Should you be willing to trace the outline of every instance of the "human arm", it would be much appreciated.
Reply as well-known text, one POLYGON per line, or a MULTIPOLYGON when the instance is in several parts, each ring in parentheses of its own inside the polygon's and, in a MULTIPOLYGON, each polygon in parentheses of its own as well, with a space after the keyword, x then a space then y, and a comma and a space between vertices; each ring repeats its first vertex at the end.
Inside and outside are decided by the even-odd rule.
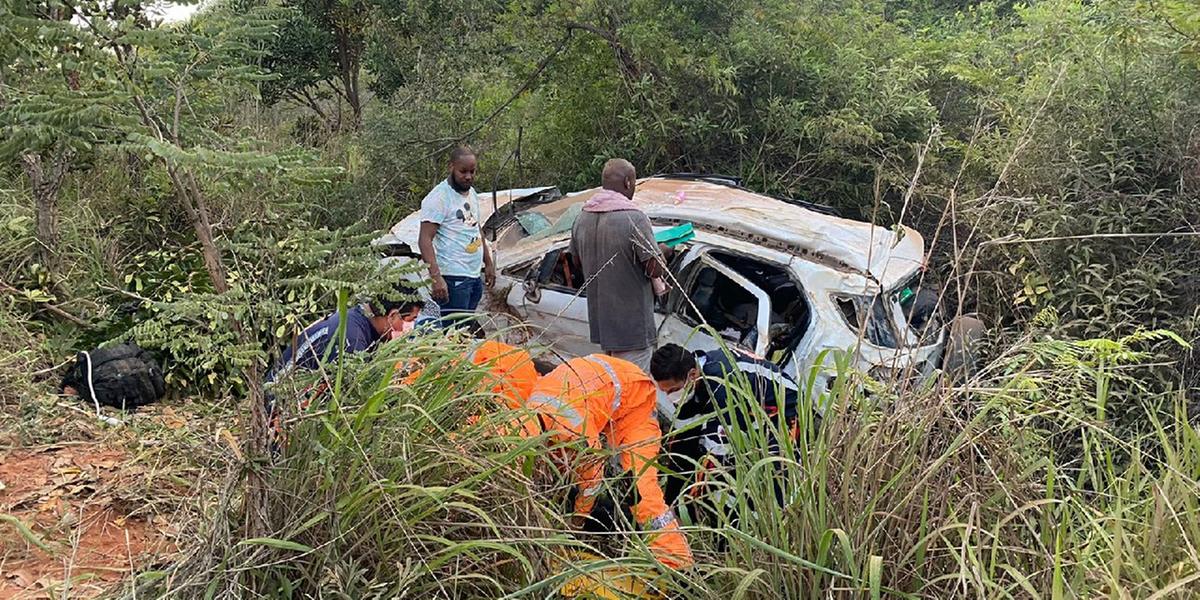
POLYGON ((496 273, 495 266, 490 246, 487 242, 481 228, 480 233, 480 238, 482 246, 484 269, 484 282, 486 287, 490 288, 494 286, 496 277, 496 273))
POLYGON ((630 235, 633 245, 636 259, 643 267, 645 275, 650 279, 662 277, 665 271, 664 267, 665 261, 663 254, 663 249, 666 245, 655 243, 653 229, 647 216, 642 213, 635 213, 632 222, 633 230, 630 235))
POLYGON ((438 301, 446 301, 449 297, 448 287, 438 265, 436 253, 433 246, 433 240, 439 228, 439 223, 427 221, 421 221, 418 243, 421 256, 428 266, 431 282, 431 296, 438 301))
POLYGON ((580 239, 578 234, 579 226, 578 219, 572 227, 571 236, 568 245, 567 251, 569 255, 570 265, 573 270, 577 273, 583 274, 582 260, 580 253, 580 239))

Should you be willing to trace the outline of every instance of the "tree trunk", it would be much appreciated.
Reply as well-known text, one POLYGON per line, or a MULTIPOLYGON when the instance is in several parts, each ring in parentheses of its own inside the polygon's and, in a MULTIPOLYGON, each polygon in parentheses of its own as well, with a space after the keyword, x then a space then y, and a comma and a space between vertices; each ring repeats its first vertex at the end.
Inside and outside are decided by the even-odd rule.
POLYGON ((301 106, 305 106, 316 114, 320 119, 326 133, 337 128, 332 116, 324 110, 308 90, 303 88, 298 91, 292 91, 288 92, 288 96, 292 101, 301 106))
POLYGON ((360 46, 354 38, 354 34, 343 27, 337 27, 336 34, 338 57, 339 77, 342 83, 342 92, 350 108, 352 117, 351 129, 358 129, 361 124, 361 104, 358 79, 359 71, 359 59, 361 55, 361 50, 360 46))
POLYGON ((59 275, 58 252, 59 233, 57 207, 58 197, 70 163, 71 152, 67 150, 58 150, 50 161, 45 160, 41 154, 25 154, 21 156, 22 167, 30 181, 32 193, 35 201, 36 233, 39 260, 53 279, 59 275))
POLYGON ((192 225, 202 250, 202 257, 216 293, 223 294, 229 290, 225 268, 223 264, 221 251, 215 244, 206 206, 191 174, 168 164, 167 170, 176 192, 176 196, 188 217, 192 225))
POLYGON ((248 536, 261 537, 270 533, 267 502, 268 492, 266 481, 261 470, 262 460, 270 457, 270 425, 261 369, 257 363, 252 363, 246 371, 251 411, 249 428, 250 434, 246 442, 250 460, 247 471, 247 486, 243 504, 243 509, 245 518, 244 529, 248 536))
MULTIPOLYGON (((246 493, 244 497, 245 529, 245 537, 262 537, 268 533, 266 486, 257 463, 268 455, 270 440, 261 366, 254 360, 245 370, 251 407, 251 418, 246 444, 249 459, 246 493)), ((203 259, 216 293, 225 295, 229 290, 228 278, 220 249, 216 246, 205 198, 193 174, 185 167, 180 167, 167 158, 162 158, 176 194, 191 223, 202 248, 203 259)), ((142 96, 134 94, 130 97, 144 126, 160 140, 179 144, 178 116, 183 97, 182 90, 176 89, 176 115, 173 128, 165 132, 158 119, 154 117, 142 96)), ((250 346, 257 346, 255 334, 236 319, 230 319, 230 325, 240 343, 250 346)), ((123 62, 130 60, 129 55, 118 51, 118 58, 123 62)))
MULTIPOLYGON (((259 364, 252 362, 245 371, 250 407, 250 420, 246 445, 248 459, 246 492, 243 498, 244 534, 248 537, 262 537, 269 533, 267 509, 267 486, 261 471, 262 460, 270 454, 270 427, 263 384, 263 373, 259 364)), ((221 251, 215 244, 207 206, 202 193, 193 175, 184 169, 168 165, 168 172, 180 201, 192 224, 201 246, 205 265, 217 293, 224 294, 229 291, 227 272, 223 264, 221 251)), ((255 343, 254 334, 237 321, 231 321, 231 326, 242 344, 255 343)))

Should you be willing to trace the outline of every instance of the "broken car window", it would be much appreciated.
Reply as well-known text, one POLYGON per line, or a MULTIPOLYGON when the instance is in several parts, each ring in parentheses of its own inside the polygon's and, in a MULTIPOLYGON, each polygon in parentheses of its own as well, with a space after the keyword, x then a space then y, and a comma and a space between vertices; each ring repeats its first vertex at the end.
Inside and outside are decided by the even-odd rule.
POLYGON ((526 236, 534 236, 550 228, 551 224, 548 218, 541 214, 536 212, 524 212, 516 214, 516 218, 526 236))
POLYGON ((691 286, 688 296, 689 301, 684 301, 679 309, 680 314, 692 325, 707 324, 730 342, 750 347, 758 339, 755 324, 758 312, 758 302, 755 296, 736 282, 710 266, 703 266, 691 286))
MULTIPOLYGON (((745 277, 768 294, 771 302, 770 325, 770 336, 771 344, 768 355, 772 355, 777 352, 786 352, 802 339, 810 324, 811 312, 807 299, 799 286, 786 269, 774 264, 762 261, 755 258, 726 252, 713 252, 711 256, 745 277)), ((748 341, 752 346, 757 340, 757 335, 748 336, 748 341)))
POLYGON ((867 296, 845 294, 834 296, 834 300, 852 330, 857 334, 862 332, 866 340, 875 345, 890 348, 900 348, 892 319, 887 297, 881 295, 867 296))
POLYGON ((569 233, 582 210, 583 203, 577 203, 568 207, 560 217, 554 221, 553 225, 546 228, 535 234, 531 234, 531 239, 538 239, 554 237, 560 234, 569 233))
POLYGON ((898 300, 908 326, 917 337, 921 346, 933 342, 943 323, 941 311, 939 294, 935 287, 927 285, 923 285, 918 280, 901 288, 897 295, 898 300))
MULTIPOLYGON (((564 247, 551 251, 543 257, 539 265, 536 277, 538 284, 544 287, 561 288, 574 291, 582 288, 584 280, 582 273, 578 269, 574 268, 571 256, 564 247)), ((580 295, 584 296, 581 290, 580 295)))

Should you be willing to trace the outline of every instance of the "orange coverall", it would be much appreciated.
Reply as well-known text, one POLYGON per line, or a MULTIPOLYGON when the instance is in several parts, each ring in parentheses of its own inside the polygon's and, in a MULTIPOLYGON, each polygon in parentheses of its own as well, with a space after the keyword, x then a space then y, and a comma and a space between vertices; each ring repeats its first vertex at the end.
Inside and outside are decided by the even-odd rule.
MULTIPOLYGON (((690 548, 674 514, 667 505, 657 480, 658 470, 653 464, 659 452, 660 429, 654 415, 656 388, 652 380, 634 364, 612 357, 595 354, 569 360, 538 380, 526 405, 537 413, 559 441, 585 440, 589 448, 599 449, 601 433, 614 448, 619 449, 622 468, 635 474, 639 499, 633 510, 636 521, 651 532, 650 547, 656 558, 664 565, 674 568, 687 568, 694 563, 690 548)), ((575 511, 580 514, 589 514, 601 489, 604 472, 604 461, 583 461, 574 472, 580 492, 576 496, 575 511)))
MULTIPOLYGON (((482 384, 483 388, 490 391, 494 394, 503 398, 508 408, 515 410, 523 409, 539 377, 530 354, 526 351, 498 341, 487 340, 482 343, 469 355, 473 364, 486 367, 489 371, 482 384)), ((526 436, 534 437, 541 434, 541 429, 536 419, 523 418, 514 420, 514 430, 526 436)))
MULTIPOLYGON (((530 354, 525 350, 494 340, 485 340, 473 349, 465 352, 464 356, 477 366, 486 367, 487 373, 481 381, 481 391, 489 392, 503 399, 506 406, 514 410, 523 408, 539 376, 530 354)), ((511 433, 534 437, 541 434, 541 428, 535 419, 524 418, 513 420, 511 433)), ((411 385, 423 374, 423 369, 417 369, 401 380, 406 385, 411 385)), ((479 415, 472 415, 466 419, 470 424, 479 421, 479 415)), ((402 363, 397 365, 398 369, 404 367, 402 363)))

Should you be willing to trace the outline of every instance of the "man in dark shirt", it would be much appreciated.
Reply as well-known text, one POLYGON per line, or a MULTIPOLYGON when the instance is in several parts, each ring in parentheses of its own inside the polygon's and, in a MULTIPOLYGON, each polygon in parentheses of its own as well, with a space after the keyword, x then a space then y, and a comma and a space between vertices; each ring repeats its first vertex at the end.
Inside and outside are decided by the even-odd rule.
POLYGON ((649 368, 650 358, 657 341, 657 330, 653 317, 654 299, 652 280, 663 273, 663 259, 648 217, 632 200, 636 183, 636 172, 632 164, 622 159, 611 159, 604 165, 601 189, 586 201, 580 214, 573 226, 569 252, 578 261, 587 282, 586 291, 590 337, 607 354, 633 363, 644 371, 649 368))
POLYGON ((688 429, 670 441, 669 446, 677 471, 692 472, 692 465, 697 465, 694 476, 672 477, 665 488, 668 503, 673 503, 684 488, 697 480, 706 461, 711 461, 713 465, 732 470, 736 463, 726 427, 735 427, 744 432, 750 432, 752 427, 759 429, 754 435, 765 435, 771 453, 779 453, 779 443, 771 429, 756 419, 758 412, 746 404, 747 399, 736 391, 731 392, 728 384, 742 384, 758 403, 767 417, 777 421, 781 412, 786 435, 792 436, 797 417, 798 387, 795 381, 772 363, 740 353, 731 354, 721 349, 693 353, 675 344, 667 344, 653 354, 650 373, 660 390, 668 394, 680 391, 691 395, 680 405, 676 418, 676 429, 688 429), (700 425, 690 428, 698 421, 700 425))
POLYGON ((277 366, 268 376, 268 381, 273 382, 289 374, 296 369, 315 370, 322 364, 335 361, 341 352, 354 353, 370 350, 384 337, 394 332, 399 333, 410 328, 422 309, 423 302, 416 300, 379 300, 372 303, 364 303, 350 308, 346 311, 345 342, 340 348, 336 343, 341 316, 336 312, 305 329, 297 338, 294 344, 283 353, 277 366))
MULTIPOLYGON (((305 329, 281 356, 279 362, 267 375, 266 382, 270 385, 290 375, 296 370, 318 370, 322 365, 335 362, 342 352, 350 354, 372 350, 381 340, 411 329, 425 302, 418 300, 392 300, 382 299, 347 308, 345 317, 344 343, 338 344, 341 317, 337 311, 305 329)), ((269 386, 266 395, 267 411, 273 434, 271 444, 273 452, 278 452, 285 437, 280 408, 269 386)), ((316 398, 320 398, 327 388, 327 383, 323 381, 302 391, 297 398, 299 410, 303 410, 316 398)), ((399 285, 396 291, 407 298, 417 298, 416 294, 406 286, 399 285)))

